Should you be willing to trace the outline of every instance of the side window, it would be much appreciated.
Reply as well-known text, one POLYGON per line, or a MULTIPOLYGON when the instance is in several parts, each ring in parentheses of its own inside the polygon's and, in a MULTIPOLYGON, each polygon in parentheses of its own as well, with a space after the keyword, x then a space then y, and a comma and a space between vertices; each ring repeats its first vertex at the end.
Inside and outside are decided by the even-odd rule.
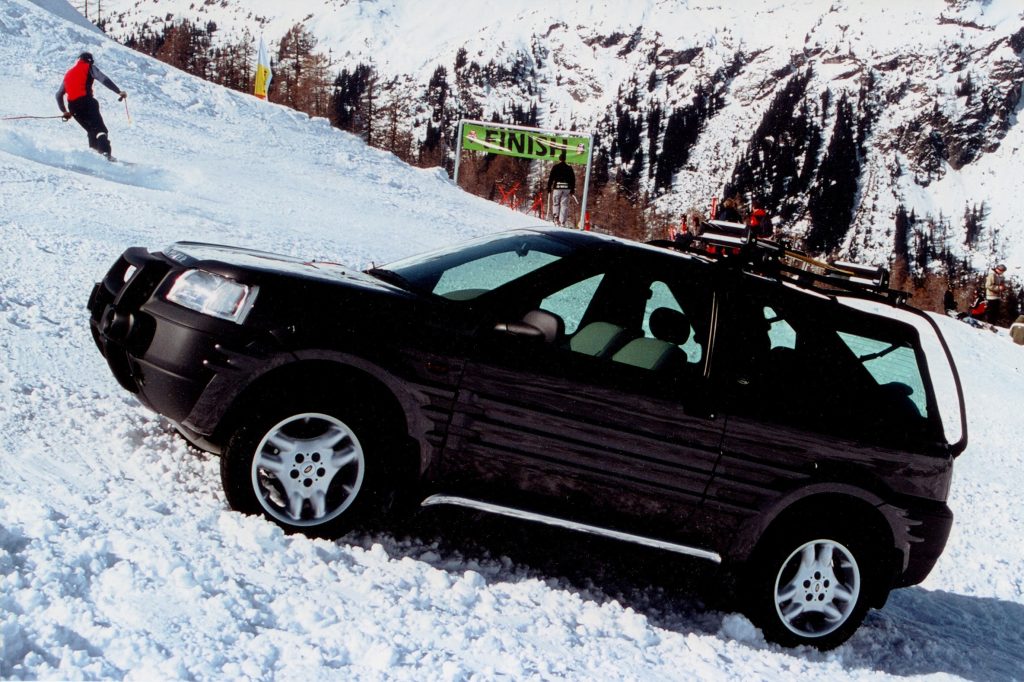
POLYGON ((604 361, 629 374, 629 367, 645 370, 636 377, 651 371, 674 380, 686 374, 701 372, 704 357, 711 296, 709 287, 699 276, 679 267, 670 269, 662 278, 654 278, 643 268, 610 271, 575 283, 547 296, 540 304, 543 309, 559 315, 566 323, 566 340, 564 347, 573 352, 604 361), (704 305, 699 304, 702 296, 706 300, 704 305))
POLYGON ((928 426, 928 398, 922 372, 910 337, 895 325, 879 323, 825 301, 779 294, 747 305, 745 300, 735 312, 733 324, 737 327, 725 365, 732 376, 729 386, 733 411, 804 429, 881 443, 911 442, 916 435, 926 433, 928 426))
POLYGON ((842 341, 853 353, 870 374, 878 385, 889 392, 906 397, 916 407, 918 417, 924 417, 927 413, 927 405, 923 380, 913 348, 908 345, 900 345, 841 331, 837 333, 842 341))
POLYGON ((565 333, 570 335, 576 332, 583 317, 605 275, 600 274, 574 284, 550 295, 541 301, 540 308, 558 315, 562 318, 565 324, 565 333))

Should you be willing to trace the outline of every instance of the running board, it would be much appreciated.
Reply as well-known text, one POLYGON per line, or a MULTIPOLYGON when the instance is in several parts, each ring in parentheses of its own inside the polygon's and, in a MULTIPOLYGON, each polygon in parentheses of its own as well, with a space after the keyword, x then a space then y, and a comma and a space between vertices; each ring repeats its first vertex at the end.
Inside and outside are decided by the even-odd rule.
POLYGON ((463 507, 523 520, 542 523, 548 525, 615 539, 704 559, 721 564, 721 558, 718 553, 623 532, 571 521, 559 518, 461 497, 444 495, 433 495, 423 501, 420 506, 451 505, 463 507))

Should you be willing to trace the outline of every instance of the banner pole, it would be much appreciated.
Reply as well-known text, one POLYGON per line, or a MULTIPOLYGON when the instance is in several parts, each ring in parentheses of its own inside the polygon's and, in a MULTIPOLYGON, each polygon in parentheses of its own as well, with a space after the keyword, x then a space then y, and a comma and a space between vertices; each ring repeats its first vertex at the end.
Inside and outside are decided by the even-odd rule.
POLYGON ((584 183, 583 196, 581 201, 580 214, 577 223, 577 229, 582 229, 587 206, 593 156, 593 143, 594 137, 591 132, 588 139, 588 157, 584 183))
POLYGON ((458 186, 459 178, 459 173, 462 150, 463 132, 465 123, 465 119, 461 119, 458 128, 456 154, 453 177, 455 185, 458 186))

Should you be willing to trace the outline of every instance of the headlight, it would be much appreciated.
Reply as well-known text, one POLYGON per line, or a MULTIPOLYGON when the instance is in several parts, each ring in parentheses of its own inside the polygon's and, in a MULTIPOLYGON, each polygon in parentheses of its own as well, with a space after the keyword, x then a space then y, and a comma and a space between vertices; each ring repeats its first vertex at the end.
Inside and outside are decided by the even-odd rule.
POLYGON ((166 296, 166 300, 195 311, 241 324, 252 307, 258 292, 258 287, 244 285, 222 276, 205 271, 192 269, 186 271, 179 275, 166 296))

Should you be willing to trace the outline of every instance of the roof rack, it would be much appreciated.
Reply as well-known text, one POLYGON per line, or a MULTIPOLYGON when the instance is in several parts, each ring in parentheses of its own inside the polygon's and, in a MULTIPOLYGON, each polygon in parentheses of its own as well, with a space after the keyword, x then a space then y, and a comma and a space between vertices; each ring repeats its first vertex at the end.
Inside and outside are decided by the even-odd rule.
POLYGON ((649 244, 710 256, 740 267, 754 273, 776 277, 804 288, 828 295, 842 294, 883 301, 898 305, 905 304, 910 293, 889 288, 889 271, 882 267, 839 261, 830 262, 815 258, 804 252, 791 248, 783 242, 755 237, 749 227, 739 223, 711 220, 702 223, 703 232, 687 242, 656 240, 649 244))

